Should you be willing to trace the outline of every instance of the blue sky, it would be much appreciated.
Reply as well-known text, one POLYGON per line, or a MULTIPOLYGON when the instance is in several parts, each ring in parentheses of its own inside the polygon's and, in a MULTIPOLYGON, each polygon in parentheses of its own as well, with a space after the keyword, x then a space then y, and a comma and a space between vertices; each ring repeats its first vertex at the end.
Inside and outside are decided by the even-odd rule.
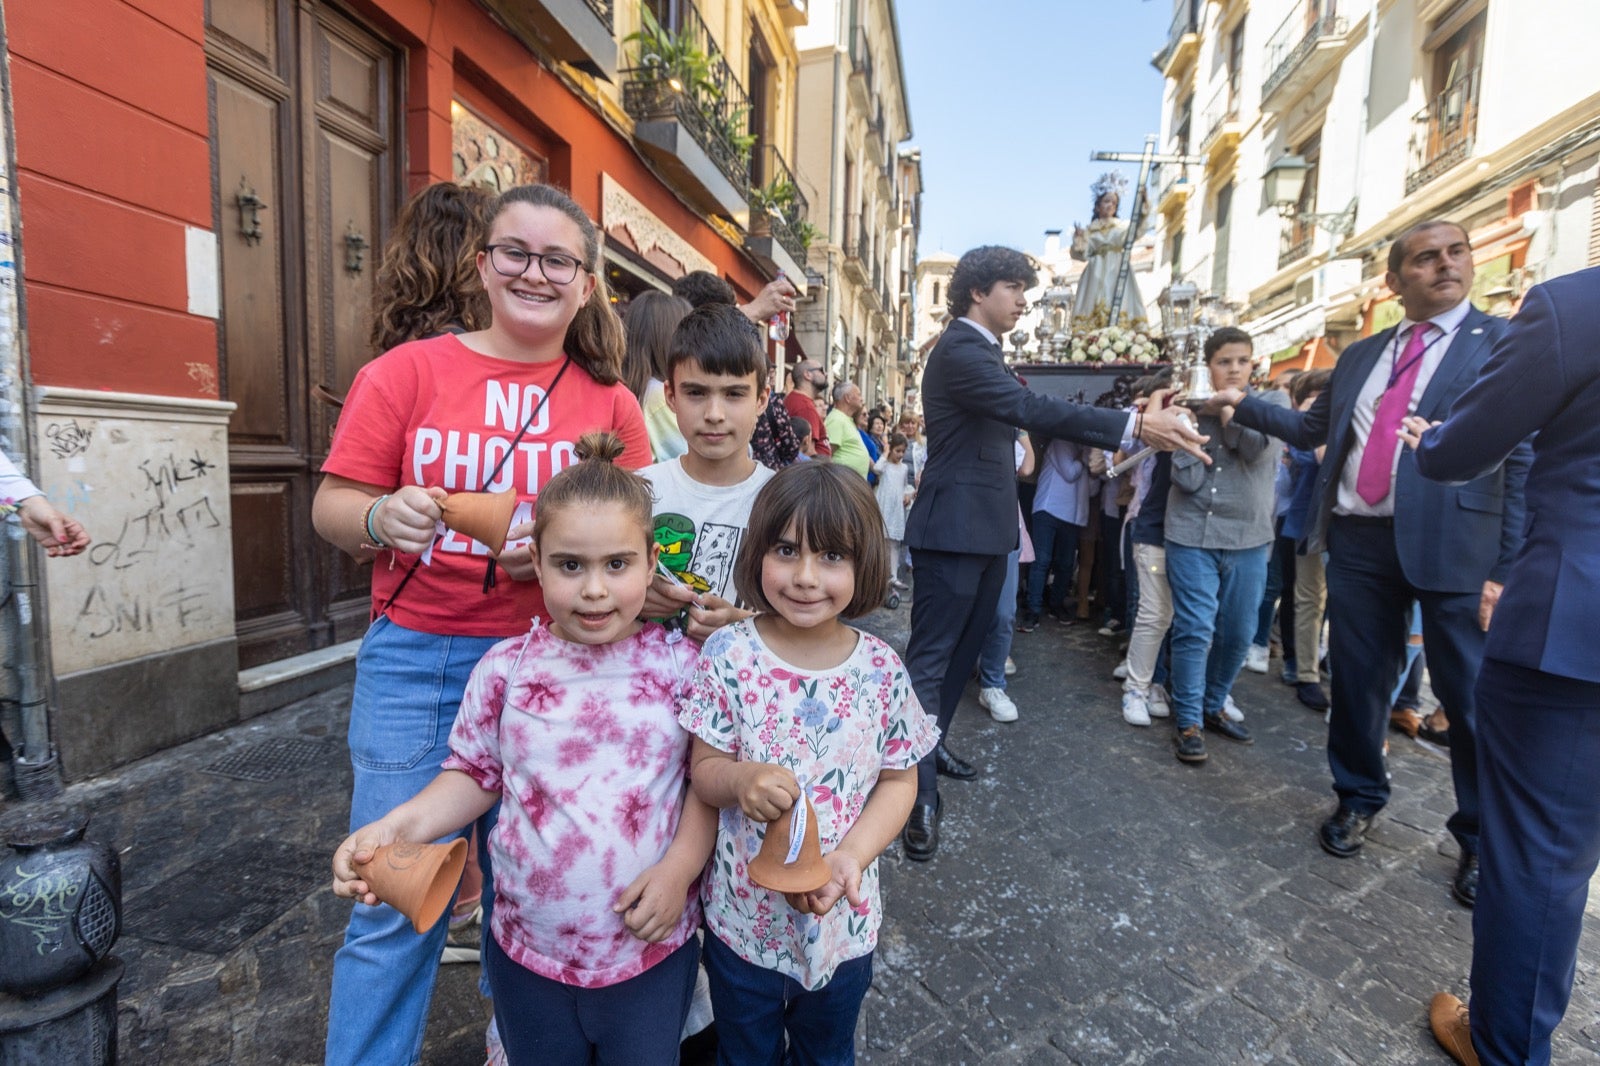
POLYGON ((1043 231, 1089 221, 1090 182, 1115 165, 1134 182, 1138 164, 1090 163, 1091 150, 1140 151, 1146 134, 1158 132, 1163 81, 1149 59, 1162 46, 1171 17, 1171 0, 901 0, 896 4, 914 135, 907 144, 922 148, 924 189, 920 255, 942 250, 958 255, 973 245, 996 243, 1037 251, 1043 247, 1043 231))

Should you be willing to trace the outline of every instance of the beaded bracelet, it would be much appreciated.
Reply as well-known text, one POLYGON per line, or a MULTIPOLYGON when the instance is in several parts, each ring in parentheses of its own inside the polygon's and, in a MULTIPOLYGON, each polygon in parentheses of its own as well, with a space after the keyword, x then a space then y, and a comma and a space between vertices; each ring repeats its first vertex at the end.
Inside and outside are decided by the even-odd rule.
POLYGON ((365 514, 363 522, 365 531, 371 546, 379 550, 386 550, 391 547, 382 541, 376 532, 373 525, 373 519, 376 511, 381 504, 389 498, 391 494, 383 494, 375 499, 369 506, 365 514))

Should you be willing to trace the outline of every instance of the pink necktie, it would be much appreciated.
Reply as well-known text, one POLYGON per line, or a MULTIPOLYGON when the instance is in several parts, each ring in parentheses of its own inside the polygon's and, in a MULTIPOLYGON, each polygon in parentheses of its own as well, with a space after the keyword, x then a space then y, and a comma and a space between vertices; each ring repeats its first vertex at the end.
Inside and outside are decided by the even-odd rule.
POLYGON ((1398 443, 1396 433, 1408 411, 1409 403, 1421 365, 1427 335, 1434 326, 1425 322, 1412 327, 1404 350, 1395 366, 1399 369, 1398 376, 1393 379, 1381 397, 1360 463, 1356 487, 1359 496, 1370 505, 1376 505, 1390 494, 1394 459, 1398 443))

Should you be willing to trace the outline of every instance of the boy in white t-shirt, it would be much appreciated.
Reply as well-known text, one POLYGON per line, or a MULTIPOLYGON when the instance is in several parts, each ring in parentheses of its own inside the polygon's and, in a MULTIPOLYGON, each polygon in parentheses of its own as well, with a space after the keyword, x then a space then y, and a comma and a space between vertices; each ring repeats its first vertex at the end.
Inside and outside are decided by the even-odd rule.
POLYGON ((658 574, 645 601, 645 617, 668 617, 687 607, 687 635, 702 641, 719 627, 750 616, 733 578, 734 564, 757 492, 774 474, 750 455, 749 442, 768 398, 768 369, 764 352, 748 321, 733 305, 707 304, 688 314, 674 331, 668 357, 666 397, 689 449, 684 455, 640 470, 655 490, 655 540, 661 547, 660 561, 676 580, 658 574))

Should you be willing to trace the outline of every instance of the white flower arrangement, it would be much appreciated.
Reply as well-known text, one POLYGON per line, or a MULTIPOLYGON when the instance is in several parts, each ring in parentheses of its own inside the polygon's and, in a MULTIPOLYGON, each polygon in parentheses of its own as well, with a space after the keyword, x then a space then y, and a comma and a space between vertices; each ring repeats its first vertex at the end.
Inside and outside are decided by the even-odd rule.
POLYGON ((1159 345, 1148 335, 1122 327, 1110 326, 1074 337, 1067 356, 1071 362, 1132 363, 1144 366, 1160 359, 1159 345))

